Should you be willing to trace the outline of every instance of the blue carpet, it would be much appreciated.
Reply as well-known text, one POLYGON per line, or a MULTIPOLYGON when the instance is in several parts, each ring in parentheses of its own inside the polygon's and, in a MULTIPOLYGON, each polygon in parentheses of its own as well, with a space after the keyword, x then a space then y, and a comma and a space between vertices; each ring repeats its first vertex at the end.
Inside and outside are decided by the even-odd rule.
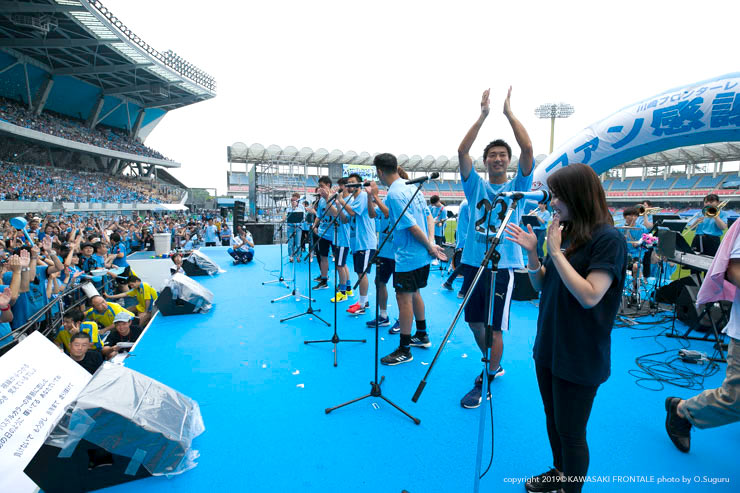
MULTIPOLYGON (((369 492, 447 492, 472 490, 480 410, 462 410, 458 400, 470 389, 481 366, 479 352, 465 323, 459 324, 435 368, 419 403, 410 400, 459 304, 454 292, 442 291, 439 271, 433 272, 424 292, 432 349, 413 349, 414 361, 397 367, 379 367, 387 379, 382 388, 384 395, 422 420, 418 426, 380 399, 367 399, 325 415, 324 409, 368 393, 373 375, 374 331, 364 326, 371 314, 354 319, 344 312, 350 303, 339 304, 339 335, 346 338, 368 338, 368 343, 342 343, 338 350, 339 367, 333 368, 332 344, 303 345, 305 339, 330 339, 333 329, 308 316, 281 324, 278 319, 304 311, 308 302, 289 299, 272 304, 270 300, 289 292, 278 285, 261 286, 261 282, 274 279, 279 262, 279 247, 257 247, 255 263, 233 267, 223 247, 201 250, 228 271, 218 276, 196 278, 215 294, 215 305, 208 314, 156 318, 127 365, 184 393, 199 402, 207 431, 193 442, 201 456, 195 469, 173 479, 153 478, 115 487, 109 491, 164 492, 244 491, 369 492)), ((682 454, 665 435, 663 400, 669 395, 688 397, 698 392, 671 387, 657 392, 638 387, 628 371, 636 368, 634 357, 680 345, 664 337, 654 338, 660 329, 651 327, 644 331, 618 329, 613 332, 612 376, 598 391, 589 426, 590 474, 597 483, 585 486, 586 491, 658 491, 660 477, 692 481, 668 485, 666 491, 738 491, 740 479, 737 462, 740 428, 736 425, 694 432, 691 454, 682 454), (729 483, 694 483, 694 479, 728 478, 729 483)), ((505 334, 504 376, 494 382, 495 455, 492 469, 482 481, 482 491, 524 491, 520 478, 545 471, 552 463, 531 355, 537 311, 533 302, 513 302, 511 331, 505 334)), ((315 292, 320 316, 333 323, 332 289, 315 292)), ((381 327, 380 356, 396 348, 397 339, 381 327)), ((721 364, 719 373, 705 380, 706 389, 721 384, 726 366, 721 364)), ((307 265, 298 267, 299 291, 307 292, 307 265)), ((490 432, 484 448, 484 465, 489 462, 490 432)), ((693 343, 694 348, 710 351, 708 343, 693 343)))

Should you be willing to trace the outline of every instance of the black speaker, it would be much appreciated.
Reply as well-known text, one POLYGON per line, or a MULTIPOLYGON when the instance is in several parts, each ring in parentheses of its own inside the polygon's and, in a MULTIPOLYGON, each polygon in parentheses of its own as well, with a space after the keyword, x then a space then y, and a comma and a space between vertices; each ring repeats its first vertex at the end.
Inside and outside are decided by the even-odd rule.
POLYGON ((233 227, 235 233, 238 227, 243 226, 245 222, 246 204, 242 201, 234 201, 233 223, 233 227))
POLYGON ((192 262, 187 261, 183 261, 182 267, 186 275, 190 277, 200 276, 204 276, 208 275, 208 272, 199 266, 192 262))
POLYGON ((161 292, 155 303, 160 312, 165 316, 191 314, 196 312, 196 306, 193 304, 179 299, 173 298, 172 292, 169 287, 165 287, 161 292))
POLYGON ((204 431, 203 424, 197 403, 176 391, 140 373, 119 365, 104 365, 92 378, 55 425, 40 449, 23 471, 45 492, 79 492, 95 490, 155 475, 181 473, 195 466, 194 459, 197 455, 191 448, 192 439, 204 431))
POLYGON ((727 324, 721 306, 731 305, 731 302, 720 302, 720 305, 712 303, 710 307, 708 316, 705 314, 699 322, 699 318, 706 307, 696 308, 696 299, 700 288, 695 286, 684 286, 676 302, 676 314, 677 318, 685 323, 690 327, 697 331, 704 332, 711 329, 712 320, 720 331, 727 324))
POLYGON ((523 269, 518 269, 514 271, 515 280, 514 278, 514 289, 512 295, 512 299, 518 301, 526 301, 536 299, 538 299, 538 292, 533 288, 527 271, 523 269))
POLYGON ((223 218, 227 217, 228 213, 228 212, 227 208, 223 207, 221 207, 220 210, 220 214, 223 218))
POLYGON ((679 279, 659 288, 656 293, 656 301, 662 303, 675 304, 682 291, 685 286, 698 287, 696 279, 692 276, 688 276, 679 279))
POLYGON ((274 243, 274 231, 275 225, 270 223, 250 223, 243 226, 251 233, 255 245, 270 245, 274 243))
POLYGON ((74 493, 90 491, 104 488, 152 476, 145 468, 139 466, 134 474, 126 473, 132 458, 111 453, 83 439, 76 446, 72 455, 66 458, 59 458, 60 448, 44 444, 39 450, 24 471, 43 491, 53 493, 74 493))

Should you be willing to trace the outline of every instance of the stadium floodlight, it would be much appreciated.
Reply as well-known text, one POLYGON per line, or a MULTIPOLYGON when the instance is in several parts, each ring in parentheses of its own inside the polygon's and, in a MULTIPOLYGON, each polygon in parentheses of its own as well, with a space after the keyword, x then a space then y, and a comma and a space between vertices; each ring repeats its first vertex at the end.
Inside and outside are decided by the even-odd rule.
POLYGON ((564 103, 549 103, 539 105, 535 110, 535 115, 541 119, 545 119, 549 118, 551 121, 550 152, 551 154, 553 150, 554 138, 554 127, 556 118, 569 118, 574 112, 574 108, 572 105, 564 103))

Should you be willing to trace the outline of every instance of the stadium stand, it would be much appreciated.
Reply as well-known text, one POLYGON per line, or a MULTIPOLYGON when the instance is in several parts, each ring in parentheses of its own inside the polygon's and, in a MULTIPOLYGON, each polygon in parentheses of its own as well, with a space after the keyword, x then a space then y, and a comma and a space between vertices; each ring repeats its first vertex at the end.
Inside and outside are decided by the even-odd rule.
POLYGON ((652 190, 665 190, 670 189, 673 184, 677 180, 673 177, 666 178, 668 179, 658 178, 654 179, 650 188, 652 190))
POLYGON ((17 164, 0 161, 0 173, 4 177, 0 184, 0 200, 17 201, 54 202, 58 201, 79 203, 84 202, 132 203, 136 202, 157 204, 178 201, 182 196, 174 193, 166 193, 163 187, 131 177, 114 177, 101 173, 94 173, 17 164))
POLYGON ((47 134, 108 149, 160 159, 170 160, 160 153, 148 147, 136 140, 131 140, 123 131, 100 125, 94 129, 86 128, 84 122, 49 111, 37 115, 22 103, 6 98, 0 97, 0 119, 21 127, 39 131, 47 134))
POLYGON ((643 180, 639 180, 635 179, 630 190, 645 190, 651 187, 652 181, 651 179, 643 180))

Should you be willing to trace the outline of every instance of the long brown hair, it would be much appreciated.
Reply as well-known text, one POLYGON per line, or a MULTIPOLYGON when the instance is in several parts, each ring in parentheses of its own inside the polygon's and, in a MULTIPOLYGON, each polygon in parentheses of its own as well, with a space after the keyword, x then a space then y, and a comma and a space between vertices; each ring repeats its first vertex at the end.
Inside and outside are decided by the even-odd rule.
POLYGON ((570 219, 563 227, 563 239, 570 242, 565 253, 566 257, 590 240, 593 231, 600 225, 606 224, 614 226, 613 219, 609 211, 604 190, 597 175, 590 166, 580 163, 575 163, 564 167, 550 175, 547 179, 547 185, 553 195, 565 203, 568 208, 570 219))

